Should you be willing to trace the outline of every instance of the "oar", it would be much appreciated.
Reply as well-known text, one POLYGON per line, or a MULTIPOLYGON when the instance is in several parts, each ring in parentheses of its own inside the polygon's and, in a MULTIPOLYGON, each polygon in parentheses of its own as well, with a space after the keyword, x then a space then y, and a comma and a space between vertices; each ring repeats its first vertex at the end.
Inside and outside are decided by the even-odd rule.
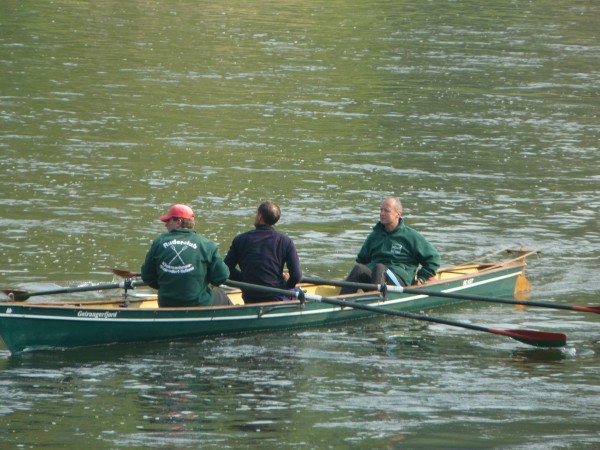
MULTIPOLYGON (((114 269, 111 269, 112 273, 117 276, 120 277, 128 279, 138 277, 142 276, 140 272, 135 272, 126 270, 118 269, 112 268, 114 269)), ((232 289, 231 287, 221 285, 220 287, 225 290, 232 289)))
POLYGON ((360 304, 354 302, 300 292, 293 290, 285 290, 229 280, 226 280, 225 284, 242 289, 250 290, 277 295, 286 295, 296 299, 304 297, 309 300, 336 305, 342 307, 347 307, 379 313, 399 316, 412 319, 431 322, 501 335, 507 336, 529 345, 541 347, 561 347, 566 345, 566 335, 562 333, 544 332, 533 330, 521 330, 517 329, 509 330, 505 330, 453 321, 401 311, 375 306, 360 304))
POLYGON ((116 289, 131 289, 138 286, 145 286, 146 283, 139 281, 125 281, 120 283, 116 283, 93 285, 70 288, 62 288, 50 290, 31 292, 16 290, 2 290, 2 292, 8 296, 10 300, 19 302, 21 301, 25 301, 31 297, 36 296, 81 292, 116 289))
POLYGON ((112 268, 111 270, 113 274, 120 277, 127 278, 140 277, 142 273, 138 272, 136 272, 125 270, 112 268))
POLYGON ((307 277, 303 277, 303 281, 315 284, 319 284, 353 288, 367 290, 375 290, 382 291, 386 290, 390 292, 413 294, 435 297, 441 297, 466 300, 508 304, 529 306, 585 312, 596 313, 600 313, 600 307, 596 306, 577 306, 556 304, 533 301, 523 301, 507 299, 495 297, 456 293, 434 291, 417 288, 409 288, 401 286, 394 286, 378 284, 370 284, 341 281, 326 280, 317 278, 307 277))

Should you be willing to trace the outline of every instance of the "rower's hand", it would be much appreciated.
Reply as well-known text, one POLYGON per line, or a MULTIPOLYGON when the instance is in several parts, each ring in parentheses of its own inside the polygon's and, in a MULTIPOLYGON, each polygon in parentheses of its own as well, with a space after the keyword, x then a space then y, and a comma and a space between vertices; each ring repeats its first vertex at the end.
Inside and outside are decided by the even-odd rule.
POLYGON ((437 279, 434 275, 427 280, 420 278, 418 278, 417 283, 417 285, 421 285, 426 283, 429 282, 436 281, 437 279))
POLYGON ((285 281, 289 280, 290 276, 289 273, 285 272, 283 273, 283 277, 285 281))

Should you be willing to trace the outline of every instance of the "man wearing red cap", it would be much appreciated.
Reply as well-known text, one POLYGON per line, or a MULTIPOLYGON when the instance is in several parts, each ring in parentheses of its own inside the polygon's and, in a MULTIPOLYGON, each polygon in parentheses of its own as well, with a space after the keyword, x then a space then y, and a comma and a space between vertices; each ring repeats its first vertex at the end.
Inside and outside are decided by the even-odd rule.
POLYGON ((209 306, 215 304, 230 304, 226 294, 220 289, 213 289, 210 285, 218 286, 228 278, 229 270, 223 260, 215 243, 197 234, 194 230, 194 213, 190 207, 180 204, 174 204, 167 214, 159 218, 165 225, 168 231, 154 240, 141 268, 142 280, 152 287, 158 290, 158 302, 160 307, 201 306, 209 306))

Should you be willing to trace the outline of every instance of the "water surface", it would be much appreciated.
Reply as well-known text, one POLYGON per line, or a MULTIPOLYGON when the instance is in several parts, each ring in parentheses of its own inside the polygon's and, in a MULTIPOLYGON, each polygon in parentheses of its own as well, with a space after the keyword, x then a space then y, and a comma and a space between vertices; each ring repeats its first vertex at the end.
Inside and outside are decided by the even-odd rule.
MULTIPOLYGON (((235 235, 250 228, 256 206, 265 197, 275 198, 284 209, 279 229, 295 239, 306 274, 332 278, 344 277, 377 216, 380 198, 392 194, 403 197, 406 220, 438 247, 447 265, 504 249, 523 246, 541 250, 543 256, 529 260, 528 275, 534 287, 532 299, 569 304, 598 304, 600 124, 597 111, 600 76, 599 5, 590 1, 395 1, 383 0, 308 2, 77 2, 28 3, 4 0, 0 9, 0 86, 1 276, 4 287, 35 290, 82 283, 109 282, 111 266, 137 270, 152 239, 165 228, 157 219, 173 202, 189 203, 198 213, 197 231, 216 241, 224 253, 235 235)), ((0 437, 7 448, 49 447, 130 448, 496 448, 596 448, 599 444, 599 330, 597 317, 561 311, 467 304, 435 312, 448 319, 507 328, 531 328, 568 333, 566 349, 537 349, 497 336, 389 317, 340 327, 147 345, 135 345, 12 356, 0 345, 0 437)))

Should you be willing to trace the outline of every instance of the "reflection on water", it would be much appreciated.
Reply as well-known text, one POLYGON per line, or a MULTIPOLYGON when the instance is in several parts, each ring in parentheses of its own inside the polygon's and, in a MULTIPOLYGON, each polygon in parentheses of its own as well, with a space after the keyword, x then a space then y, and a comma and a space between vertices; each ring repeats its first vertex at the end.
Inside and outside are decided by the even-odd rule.
MULTIPOLYGON (((113 446, 189 446, 200 441, 211 449, 241 440, 259 443, 268 440, 275 446, 304 442, 306 429, 312 429, 311 445, 321 447, 333 438, 377 447, 400 439, 415 443, 415 433, 430 436, 426 441, 417 439, 418 445, 441 445, 441 436, 450 433, 467 447, 479 441, 468 429, 487 423, 524 423, 535 432, 538 421, 548 408, 547 393, 560 387, 560 408, 593 408, 593 397, 572 395, 591 374, 592 366, 572 385, 561 377, 565 366, 577 367, 577 356, 562 350, 515 350, 515 345, 492 336, 384 318, 330 329, 248 335, 191 342, 128 345, 20 355, 3 360, 2 396, 17 399, 2 408, 11 425, 33 415, 40 420, 54 421, 50 413, 58 408, 66 412, 59 425, 39 439, 32 435, 24 442, 60 442, 59 429, 81 427, 81 418, 88 418, 80 436, 85 439, 99 439, 113 446)), ((491 323, 506 316, 501 312, 482 307, 479 312, 491 323)), ((501 431, 491 434, 495 440, 510 441, 501 431)), ((465 314, 465 310, 448 310, 450 316, 465 314)))
MULTIPOLYGON (((45 286, 108 282, 111 266, 137 270, 152 239, 165 228, 156 218, 174 201, 188 203, 198 212, 197 230, 226 249, 235 235, 251 228, 255 206, 266 197, 276 198, 284 211, 278 228, 295 239, 306 274, 332 278, 345 277, 363 240, 376 221, 380 198, 393 192, 404 199, 406 220, 439 248, 446 266, 511 246, 541 249, 541 258, 530 258, 527 274, 533 285, 532 299, 585 305, 598 303, 598 145, 597 96, 599 85, 598 6, 586 1, 413 2, 407 1, 164 3, 98 1, 92 5, 61 1, 34 4, 4 0, 0 17, 0 147, 2 284, 7 288, 41 289, 45 286)), ((435 312, 448 319, 507 328, 529 328, 567 332, 570 346, 561 350, 530 350, 515 341, 454 328, 388 318, 329 329, 144 346, 136 345, 12 356, 0 348, 0 408, 6 445, 62 447, 74 442, 118 448, 260 446, 264 448, 379 448, 486 447, 529 448, 597 446, 596 413, 598 322, 594 316, 558 311, 469 304, 435 312)))
POLYGON ((513 353, 513 356, 515 363, 525 365, 532 362, 535 365, 539 363, 554 363, 563 361, 567 358, 567 354, 564 350, 552 349, 519 349, 513 353))

